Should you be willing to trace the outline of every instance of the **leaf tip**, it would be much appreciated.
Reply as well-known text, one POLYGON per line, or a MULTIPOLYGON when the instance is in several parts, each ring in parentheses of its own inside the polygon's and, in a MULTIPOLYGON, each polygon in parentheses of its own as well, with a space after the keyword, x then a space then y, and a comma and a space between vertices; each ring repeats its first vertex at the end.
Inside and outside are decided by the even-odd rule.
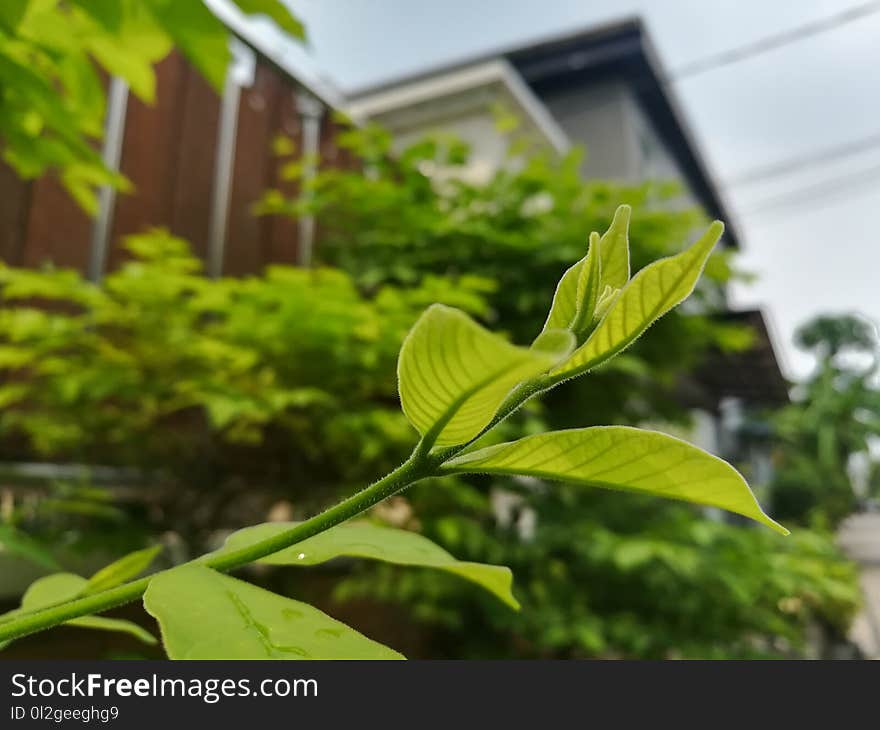
POLYGON ((725 230, 725 225, 722 221, 718 220, 714 220, 710 225, 707 231, 708 235, 713 238, 716 242, 720 239, 723 234, 725 230))
POLYGON ((790 530, 774 520, 764 513, 762 513, 763 518, 761 521, 767 526, 776 532, 783 536, 787 536, 791 534, 790 530))
POLYGON ((632 207, 627 204, 621 204, 616 209, 610 226, 609 227, 609 232, 614 231, 618 231, 621 233, 628 233, 629 226, 632 212, 632 207))

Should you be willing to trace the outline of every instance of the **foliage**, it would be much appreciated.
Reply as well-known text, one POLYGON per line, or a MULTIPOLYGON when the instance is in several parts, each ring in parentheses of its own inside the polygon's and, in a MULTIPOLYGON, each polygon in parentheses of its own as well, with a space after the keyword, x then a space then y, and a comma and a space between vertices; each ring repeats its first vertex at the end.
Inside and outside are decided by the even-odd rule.
POLYGON ((178 508, 167 504, 155 530, 175 529, 187 538, 230 520, 260 519, 273 501, 282 498, 320 505, 351 485, 391 469, 407 453, 411 434, 397 406, 394 361, 402 339, 424 305, 437 300, 481 314, 488 282, 468 275, 453 283, 432 277, 406 291, 389 285, 368 299, 360 295, 347 275, 331 269, 304 270, 281 266, 270 267, 262 277, 210 280, 201 275, 200 265, 182 241, 159 231, 126 239, 132 259, 96 286, 72 271, 0 268, 0 403, 0 428, 7 459, 42 458, 139 469, 142 481, 177 484, 178 508), (250 487, 253 482, 267 484, 259 504, 250 487))
MULTIPOLYGON (((653 264, 624 284, 601 318, 589 327, 577 316, 563 328, 541 333, 529 349, 513 347, 455 310, 433 305, 416 321, 402 346, 398 364, 398 384, 407 415, 421 436, 409 459, 382 479, 315 517, 240 548, 220 552, 141 580, 122 584, 82 598, 35 611, 23 606, 20 613, 0 624, 0 641, 76 619, 143 595, 146 609, 159 621, 168 655, 177 658, 392 658, 398 655, 308 606, 222 575, 223 571, 241 567, 339 527, 341 523, 422 479, 453 473, 468 473, 501 464, 500 472, 517 474, 517 461, 527 462, 526 475, 536 465, 528 459, 533 447, 529 438, 478 451, 480 437, 534 396, 619 353, 659 315, 689 294, 723 228, 714 223, 705 236, 684 252, 653 264), (647 305, 632 312, 633 301, 648 301, 647 305), (651 272, 674 272, 673 276, 652 276, 651 272), (621 323, 609 331, 606 322, 621 323)), ((558 462, 568 452, 563 443, 572 432, 547 433, 540 437, 554 446, 546 460, 548 477, 594 487, 652 492, 744 513, 784 533, 785 529, 764 516, 744 480, 733 467, 706 453, 661 434, 651 437, 629 429, 615 429, 611 443, 601 444, 590 460, 604 458, 610 467, 594 471, 558 462), (675 489, 664 483, 664 471, 675 466, 675 489), (646 436, 655 451, 644 451, 646 436), (672 452, 673 462, 663 461, 672 452), (645 482, 662 484, 656 489, 645 482)), ((103 586, 126 579, 126 568, 104 570, 95 581, 103 586)), ((626 235, 606 237, 606 245, 629 248, 626 235)), ((578 288, 575 311, 586 305, 585 288, 578 288)), ((137 559, 122 560, 119 566, 140 565, 137 559)), ((599 273, 599 290, 607 284, 599 273)), ((474 572, 457 574, 473 579, 474 572)))
MULTIPOLYGON (((222 89, 230 56, 228 31, 201 0, 4 0, 0 9, 0 136, 3 142, 3 157, 22 177, 33 178, 48 172, 57 173, 69 193, 89 212, 96 211, 96 188, 106 184, 128 189, 126 179, 106 168, 94 144, 102 137, 106 102, 104 75, 115 75, 125 80, 137 97, 150 104, 155 100, 155 65, 176 45, 219 93, 222 89)), ((303 38, 303 28, 279 0, 233 0, 245 14, 267 14, 291 35, 303 38)))
POLYGON ((796 389, 794 402, 776 415, 775 422, 780 439, 778 468, 773 489, 774 507, 788 518, 806 522, 813 521, 834 526, 857 507, 857 496, 849 475, 849 467, 854 456, 860 456, 871 464, 871 441, 880 431, 880 393, 877 389, 878 343, 875 328, 863 319, 852 315, 818 317, 800 328, 796 334, 796 343, 816 356, 817 362, 813 374, 796 389))
POLYGON ((424 573, 364 565, 337 584, 334 593, 336 611, 368 601, 373 613, 409 616, 419 629, 414 632, 396 622, 374 637, 383 640, 415 635, 410 646, 397 646, 410 656, 438 658, 644 658, 736 658, 801 657, 824 651, 845 633, 860 601, 855 567, 836 550, 830 536, 798 528, 784 541, 772 533, 711 520, 674 505, 664 506, 646 497, 598 493, 570 485, 490 479, 474 485, 461 482, 440 491, 435 484, 416 485, 407 496, 418 508, 416 520, 425 534, 464 559, 506 563, 514 572, 521 610, 515 614, 455 582, 424 573), (521 500, 516 508, 521 516, 534 509, 534 523, 517 519, 516 509, 499 524, 490 517, 490 500, 514 494, 521 500), (826 646, 814 647, 816 627, 820 627, 826 646))

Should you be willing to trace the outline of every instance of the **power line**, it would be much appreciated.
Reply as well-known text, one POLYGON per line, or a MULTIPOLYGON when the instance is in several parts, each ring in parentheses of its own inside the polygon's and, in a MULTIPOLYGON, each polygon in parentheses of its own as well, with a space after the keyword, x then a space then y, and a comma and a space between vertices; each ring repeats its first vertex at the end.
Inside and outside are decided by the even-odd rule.
POLYGON ((728 187, 755 183, 798 172, 803 169, 849 157, 876 147, 880 147, 880 132, 868 136, 825 148, 813 153, 794 157, 764 166, 755 167, 737 175, 725 182, 728 187))
POLYGON ((852 7, 837 14, 801 25, 757 40, 739 47, 708 56, 689 63, 675 70, 667 77, 667 81, 677 81, 744 60, 834 29, 842 25, 859 20, 880 10, 880 2, 876 1, 852 7))
POLYGON ((880 165, 875 165, 854 173, 850 173, 833 177, 814 184, 805 186, 785 194, 772 197, 755 207, 744 211, 747 215, 763 213, 771 210, 810 203, 815 206, 817 201, 821 203, 830 202, 848 193, 880 180, 880 165))

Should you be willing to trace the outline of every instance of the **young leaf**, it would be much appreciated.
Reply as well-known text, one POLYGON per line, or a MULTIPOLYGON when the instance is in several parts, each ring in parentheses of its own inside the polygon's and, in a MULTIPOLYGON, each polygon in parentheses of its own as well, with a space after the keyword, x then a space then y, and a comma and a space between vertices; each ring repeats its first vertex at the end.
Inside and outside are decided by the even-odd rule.
POLYGON ((558 283, 547 319, 541 332, 553 329, 568 329, 574 320, 578 306, 578 282, 586 265, 587 255, 565 271, 558 283))
POLYGON ((108 565, 97 572, 90 578, 84 592, 89 593, 96 593, 119 585, 140 574, 150 566, 155 558, 162 550, 161 545, 132 552, 108 565))
POLYGON ((569 330, 565 329, 547 329, 540 333, 530 347, 530 349, 550 355, 557 362, 571 354, 574 350, 577 344, 576 336, 569 330))
POLYGON ((600 320, 605 314, 613 303, 620 291, 609 286, 605 286, 597 302, 594 314, 594 320, 600 320))
POLYGON ((569 328, 575 333, 580 333, 588 329, 593 322, 602 287, 602 259, 599 253, 600 249, 598 233, 591 233, 587 258, 579 274, 577 288, 577 311, 569 328))
POLYGON ((608 230, 600 239, 599 246, 601 253, 602 286, 610 286, 614 289, 623 288, 629 280, 630 272, 628 229, 631 215, 631 207, 627 205, 621 205, 616 210, 611 224, 608 230))
POLYGON ((369 639, 311 606, 270 592, 202 566, 187 565, 156 575, 144 595, 144 607, 159 622, 166 651, 171 659, 403 659, 402 655, 383 645, 369 639))
MULTIPOLYGON (((89 582, 85 578, 71 573, 58 573, 38 579, 27 590, 22 598, 20 613, 25 613, 74 599, 83 594, 89 582)), ((68 625, 85 628, 126 633, 147 644, 156 644, 156 640, 151 634, 138 625, 130 621, 99 616, 84 616, 64 622, 68 625)))
MULTIPOLYGON (((341 556, 367 558, 402 565, 436 568, 459 576, 481 586, 515 609, 520 608, 511 591, 512 575, 508 567, 459 561, 442 548, 418 533, 361 522, 351 522, 339 525, 293 546, 258 561, 266 564, 296 566, 316 565, 341 556)), ((229 536, 222 550, 237 550, 289 529, 297 523, 267 523, 243 529, 229 536)))
POLYGON ((605 316, 584 344, 567 360, 555 368, 550 375, 559 381, 584 372, 608 360, 629 346, 657 319, 685 299, 692 292, 710 254, 723 231, 723 224, 716 220, 696 243, 681 253, 655 262, 641 270, 626 286, 609 308, 605 316))
POLYGON ((629 252, 628 231, 631 209, 627 204, 618 207, 608 231, 599 239, 595 233, 591 234, 588 254, 565 272, 557 285, 550 311, 543 330, 554 328, 571 329, 576 332, 588 326, 594 317, 597 302, 601 293, 608 287, 619 290, 629 281, 629 252), (598 252, 598 256, 591 257, 591 252, 598 252))
POLYGON ((764 513, 742 476, 726 462, 688 443, 662 433, 621 426, 609 426, 551 432, 523 438, 518 441, 500 444, 459 456, 447 462, 445 469, 452 472, 523 475, 574 482, 588 486, 639 492, 721 508, 746 516, 784 534, 789 532, 764 513))
POLYGON ((398 363, 399 390, 404 414, 427 442, 437 446, 452 446, 472 440, 491 420, 500 405, 512 388, 522 381, 546 371, 559 359, 544 351, 517 347, 481 327, 461 311, 435 303, 419 318, 402 345, 398 363))

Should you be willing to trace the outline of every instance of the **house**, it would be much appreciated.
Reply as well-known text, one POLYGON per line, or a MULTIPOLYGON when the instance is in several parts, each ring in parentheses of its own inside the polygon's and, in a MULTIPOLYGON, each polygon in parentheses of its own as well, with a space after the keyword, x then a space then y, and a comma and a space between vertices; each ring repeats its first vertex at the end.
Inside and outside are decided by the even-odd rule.
POLYGON ((606 26, 590 28, 524 46, 514 47, 353 92, 348 99, 348 110, 354 117, 375 120, 398 135, 403 143, 434 128, 452 131, 471 143, 479 166, 487 159, 498 160, 496 149, 498 133, 487 122, 496 104, 503 101, 502 89, 516 100, 510 109, 560 151, 575 143, 588 147, 582 170, 585 176, 633 182, 649 178, 682 181, 688 193, 710 216, 726 220, 726 244, 737 248, 740 239, 734 218, 711 174, 670 88, 667 84, 646 29, 638 18, 606 26))
MULTIPOLYGON (((645 26, 636 18, 599 27, 595 26, 521 46, 501 49, 478 57, 353 92, 347 106, 353 117, 377 121, 392 131, 401 147, 418 136, 437 130, 455 133, 471 145, 473 160, 466 174, 478 179, 507 163, 507 139, 492 122, 498 106, 514 116, 537 146, 563 151, 575 143, 587 148, 582 170, 584 176, 634 182, 648 179, 677 180, 683 188, 684 202, 700 205, 709 216, 726 221, 723 245, 738 249, 742 240, 736 221, 698 146, 664 73, 645 26)), ((754 415, 762 409, 788 402, 788 387, 775 352, 766 316, 759 310, 725 311, 719 316, 726 321, 750 325, 756 338, 751 350, 734 355, 714 353, 701 372, 681 384, 681 399, 694 410, 694 429, 689 437, 701 446, 743 465, 759 489, 770 479, 770 433, 754 415)), ((726 292, 722 290, 719 305, 726 310, 726 292)))

